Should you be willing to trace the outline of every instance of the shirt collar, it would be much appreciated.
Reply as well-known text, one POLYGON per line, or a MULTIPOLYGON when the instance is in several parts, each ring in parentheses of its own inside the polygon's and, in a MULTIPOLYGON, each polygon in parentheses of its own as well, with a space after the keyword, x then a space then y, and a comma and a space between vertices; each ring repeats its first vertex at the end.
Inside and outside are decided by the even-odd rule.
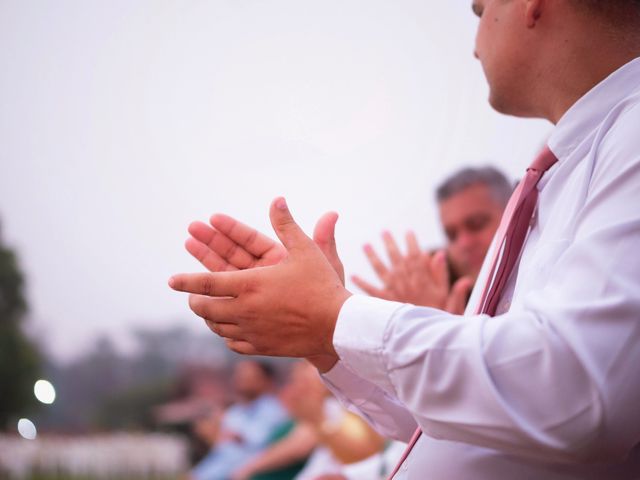
POLYGON ((615 71, 594 87, 582 97, 565 113, 557 124, 548 141, 549 147, 559 160, 565 158, 596 128, 600 125, 612 108, 629 95, 631 91, 640 90, 640 56, 615 71))

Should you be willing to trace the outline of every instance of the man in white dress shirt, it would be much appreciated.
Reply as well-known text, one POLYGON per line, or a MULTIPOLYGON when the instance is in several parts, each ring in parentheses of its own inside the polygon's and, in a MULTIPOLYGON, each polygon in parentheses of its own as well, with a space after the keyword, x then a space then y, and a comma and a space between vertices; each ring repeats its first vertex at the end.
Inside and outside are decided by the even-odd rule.
MULTIPOLYGON (((272 203, 270 219, 283 246, 226 216, 212 216, 211 227, 195 227, 188 247, 213 273, 175 275, 169 282, 174 289, 191 292, 190 305, 233 350, 243 353, 308 357, 319 369, 336 395, 371 421, 382 433, 407 442, 417 425, 424 432, 395 478, 446 480, 514 478, 541 479, 640 479, 640 175, 640 1, 629 0, 474 0, 473 9, 480 19, 475 51, 490 85, 490 103, 497 111, 517 116, 546 118, 556 125, 547 145, 559 160, 538 183, 539 199, 520 261, 501 296, 496 315, 455 316, 436 309, 416 307, 352 294, 344 288, 332 234, 337 215, 328 213, 319 222, 312 242, 296 225, 282 197, 272 203)), ((488 274, 486 261, 469 304, 475 306, 488 274)))

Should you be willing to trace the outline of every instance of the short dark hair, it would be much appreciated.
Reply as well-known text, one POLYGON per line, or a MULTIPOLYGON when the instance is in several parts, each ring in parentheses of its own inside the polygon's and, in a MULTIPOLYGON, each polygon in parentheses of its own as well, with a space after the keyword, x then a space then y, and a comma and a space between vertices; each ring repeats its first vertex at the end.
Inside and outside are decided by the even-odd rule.
POLYGON ((436 199, 439 203, 446 200, 451 197, 472 186, 480 184, 488 187, 494 199, 502 205, 506 205, 513 191, 513 185, 501 171, 491 166, 483 167, 467 167, 458 171, 444 181, 436 190, 436 199))
POLYGON ((574 0, 575 3, 579 3, 589 7, 598 8, 613 8, 629 6, 640 6, 640 0, 574 0))
POLYGON ((640 20, 640 0, 572 0, 573 4, 580 8, 587 9, 593 12, 609 17, 610 20, 624 18, 628 20, 640 20), (630 12, 632 14, 630 18, 629 17, 630 12), (636 15, 632 15, 635 11, 636 15))

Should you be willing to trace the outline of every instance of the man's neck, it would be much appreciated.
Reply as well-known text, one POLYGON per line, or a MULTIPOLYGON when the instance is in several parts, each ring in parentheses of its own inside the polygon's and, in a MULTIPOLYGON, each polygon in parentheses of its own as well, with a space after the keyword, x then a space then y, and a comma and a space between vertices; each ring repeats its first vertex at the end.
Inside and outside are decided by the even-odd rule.
POLYGON ((608 36, 603 32, 592 32, 592 34, 586 33, 582 36, 581 41, 571 41, 573 48, 567 50, 564 55, 558 57, 551 76, 552 82, 549 86, 549 90, 553 94, 547 95, 546 104, 547 110, 544 114, 552 123, 556 124, 569 108, 592 89, 614 72, 634 59, 640 57, 640 36, 634 34, 635 39, 608 36))
POLYGON ((582 77, 576 78, 573 83, 568 78, 564 83, 564 88, 560 95, 555 96, 555 102, 550 102, 549 107, 549 113, 547 116, 553 124, 557 124, 564 114, 581 98, 585 95, 593 88, 604 80, 614 72, 638 56, 626 58, 622 61, 605 65, 598 65, 603 68, 595 68, 591 70, 585 70, 582 77))

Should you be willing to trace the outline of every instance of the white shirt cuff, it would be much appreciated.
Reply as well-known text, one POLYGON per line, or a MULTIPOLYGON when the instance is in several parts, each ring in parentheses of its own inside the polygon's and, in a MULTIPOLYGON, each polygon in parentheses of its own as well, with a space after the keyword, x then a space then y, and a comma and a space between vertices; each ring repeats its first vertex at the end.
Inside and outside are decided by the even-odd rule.
MULTIPOLYGON (((360 377, 377 385, 384 390, 395 395, 395 391, 388 377, 388 367, 385 352, 385 343, 388 333, 390 321, 394 315, 404 304, 382 300, 377 298, 359 295, 352 295, 343 305, 337 320, 333 340, 334 347, 345 367, 360 377)), ((332 369, 327 376, 330 381, 334 374, 332 369)), ((338 369, 336 376, 345 374, 338 369)))

